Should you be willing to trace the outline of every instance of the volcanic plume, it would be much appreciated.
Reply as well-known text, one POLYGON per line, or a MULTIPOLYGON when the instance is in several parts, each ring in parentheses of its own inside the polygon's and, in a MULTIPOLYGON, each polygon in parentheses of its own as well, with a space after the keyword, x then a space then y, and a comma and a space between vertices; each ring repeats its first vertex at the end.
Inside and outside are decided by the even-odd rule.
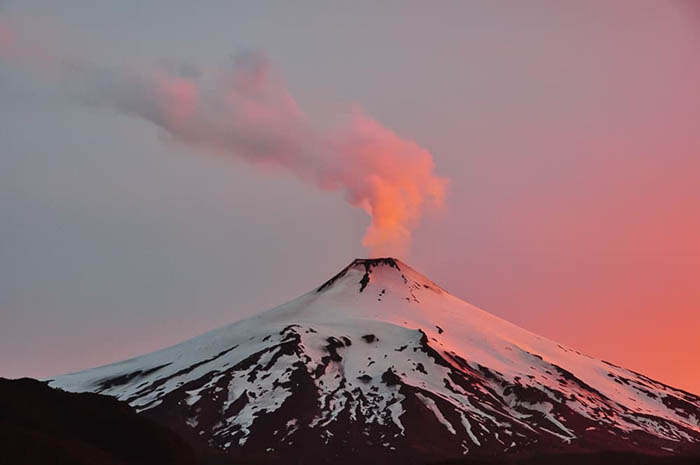
POLYGON ((312 123, 301 109, 263 53, 247 53, 240 56, 226 70, 210 73, 183 73, 179 66, 115 68, 80 59, 58 57, 14 36, 6 24, 0 33, 0 57, 15 63, 33 62, 41 65, 42 75, 81 102, 110 109, 151 123, 161 129, 167 137, 196 149, 241 159, 259 167, 281 168, 324 191, 341 191, 348 204, 363 209, 372 219, 362 242, 373 254, 404 253, 409 242, 411 233, 425 209, 442 205, 446 187, 446 179, 436 175, 432 154, 414 142, 403 138, 354 107, 346 121, 334 128, 322 129, 312 123))

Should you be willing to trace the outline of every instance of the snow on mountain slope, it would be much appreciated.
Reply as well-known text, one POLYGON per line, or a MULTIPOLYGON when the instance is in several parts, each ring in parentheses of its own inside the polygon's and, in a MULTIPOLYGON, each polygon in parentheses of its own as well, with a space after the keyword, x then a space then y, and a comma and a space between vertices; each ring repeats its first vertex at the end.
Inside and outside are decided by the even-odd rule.
POLYGON ((116 396, 157 419, 192 431, 213 446, 233 456, 265 461, 301 459, 318 463, 351 463, 360 458, 378 461, 401 458, 410 464, 461 456, 490 457, 504 453, 524 454, 532 451, 628 449, 671 454, 700 452, 700 398, 542 338, 458 299, 395 258, 356 260, 324 285, 284 305, 157 352, 99 368, 55 378, 50 385, 72 391, 92 391, 116 396))

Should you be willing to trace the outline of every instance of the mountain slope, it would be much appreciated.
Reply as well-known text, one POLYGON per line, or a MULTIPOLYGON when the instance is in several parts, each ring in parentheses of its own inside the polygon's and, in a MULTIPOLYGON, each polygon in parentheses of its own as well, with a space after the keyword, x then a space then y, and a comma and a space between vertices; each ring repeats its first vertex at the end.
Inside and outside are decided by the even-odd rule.
POLYGON ((458 299, 396 259, 356 260, 321 287, 277 308, 160 351, 123 362, 57 378, 50 384, 74 391, 90 391, 113 395, 160 421, 191 432, 231 456, 266 462, 299 460, 314 463, 355 463, 358 459, 378 461, 401 458, 408 463, 423 463, 463 456, 479 458, 558 451, 632 450, 656 454, 700 454, 700 398, 537 336, 458 299))

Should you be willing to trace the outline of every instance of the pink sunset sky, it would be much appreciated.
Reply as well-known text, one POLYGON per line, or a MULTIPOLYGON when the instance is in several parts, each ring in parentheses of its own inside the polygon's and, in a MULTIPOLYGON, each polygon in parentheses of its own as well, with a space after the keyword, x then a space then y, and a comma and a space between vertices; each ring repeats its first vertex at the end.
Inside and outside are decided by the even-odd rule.
POLYGON ((320 284, 356 257, 392 253, 459 297, 534 332, 683 389, 700 393, 700 97, 700 7, 685 1, 498 2, 376 3, 349 4, 167 1, 103 3, 25 0, 0 2, 0 377, 45 377, 124 359, 163 347, 284 302, 320 284))

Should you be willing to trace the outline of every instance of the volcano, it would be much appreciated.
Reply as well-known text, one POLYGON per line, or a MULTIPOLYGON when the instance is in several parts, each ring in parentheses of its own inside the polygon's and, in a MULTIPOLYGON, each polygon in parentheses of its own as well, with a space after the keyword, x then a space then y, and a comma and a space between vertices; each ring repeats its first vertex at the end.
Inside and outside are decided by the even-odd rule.
POLYGON ((404 463, 419 464, 458 459, 493 460, 502 457, 526 457, 535 454, 629 451, 653 455, 700 455, 700 398, 621 367, 594 358, 530 332, 458 299, 396 258, 357 259, 326 283, 286 304, 163 350, 114 364, 54 378, 49 385, 69 391, 102 393, 127 402, 140 412, 218 451, 235 463, 404 463))

